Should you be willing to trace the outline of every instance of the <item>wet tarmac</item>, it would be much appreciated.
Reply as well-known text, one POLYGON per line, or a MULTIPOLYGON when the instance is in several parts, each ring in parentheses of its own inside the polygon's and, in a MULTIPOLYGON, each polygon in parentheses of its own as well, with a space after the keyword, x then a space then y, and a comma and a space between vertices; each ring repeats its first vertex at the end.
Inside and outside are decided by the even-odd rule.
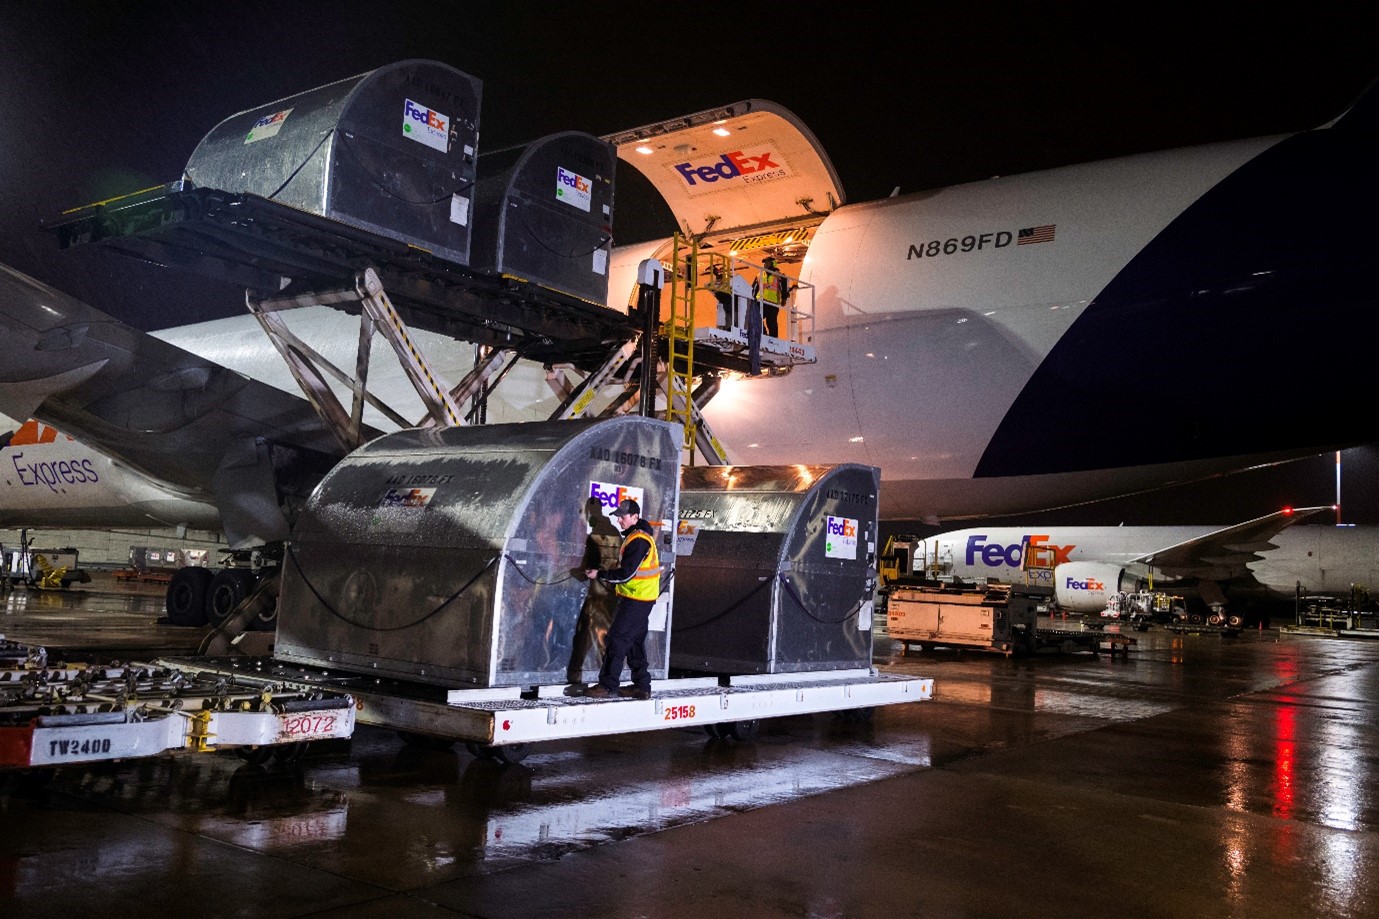
MULTIPOLYGON (((392 731, 360 726, 351 740, 312 748, 297 762, 248 763, 231 753, 181 753, 89 766, 65 766, 46 776, 0 774, 0 916, 281 917, 851 917, 896 916, 1373 917, 1379 912, 1379 642, 1252 631, 1239 635, 1177 634, 1157 628, 1141 634, 1129 655, 1051 654, 1025 658, 943 650, 877 658, 882 669, 933 678, 935 699, 881 707, 867 723, 820 714, 765 721, 753 742, 709 738, 700 729, 679 729, 550 743, 516 765, 408 745, 392 731)), ((202 633, 159 624, 161 590, 107 590, 99 583, 64 593, 16 592, 0 597, 0 635, 49 647, 51 656, 138 659, 195 652, 202 633)))

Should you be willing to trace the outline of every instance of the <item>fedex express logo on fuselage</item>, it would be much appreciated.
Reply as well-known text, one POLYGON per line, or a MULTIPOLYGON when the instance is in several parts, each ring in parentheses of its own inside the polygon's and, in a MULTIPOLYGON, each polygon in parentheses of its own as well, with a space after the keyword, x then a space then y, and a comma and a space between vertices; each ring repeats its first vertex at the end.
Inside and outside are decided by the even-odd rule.
POLYGON ((53 444, 61 437, 67 442, 74 442, 70 436, 62 435, 53 428, 30 418, 17 431, 9 432, 8 440, 3 442, 3 448, 9 451, 15 479, 0 474, 0 481, 7 485, 18 483, 19 487, 45 486, 54 494, 67 491, 63 486, 100 483, 101 479, 93 464, 93 458, 47 459, 31 461, 25 457, 25 451, 12 448, 53 444))
POLYGON ((723 154, 713 160, 689 161, 673 165, 674 169, 690 187, 737 179, 750 183, 786 175, 787 171, 777 152, 770 147, 763 146, 723 154))
POLYGON ((968 537, 965 553, 965 564, 970 567, 979 564, 988 567, 1000 567, 1021 568, 1027 547, 1048 547, 1054 551, 1054 565, 1070 561, 1071 552, 1076 548, 1076 544, 1058 545, 1049 543, 1049 534, 1029 534, 1022 536, 1018 543, 1004 544, 989 542, 987 534, 975 534, 968 537))

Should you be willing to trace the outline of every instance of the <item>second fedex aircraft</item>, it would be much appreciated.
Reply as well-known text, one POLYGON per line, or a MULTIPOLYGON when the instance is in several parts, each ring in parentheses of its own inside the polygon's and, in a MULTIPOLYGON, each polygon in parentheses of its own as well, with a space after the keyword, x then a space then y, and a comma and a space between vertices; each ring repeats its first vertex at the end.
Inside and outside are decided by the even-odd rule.
POLYGON ((1052 587, 1059 610, 1087 614, 1101 614, 1117 597, 1150 589, 1182 595, 1191 616, 1239 625, 1271 607, 1290 606, 1298 595, 1350 598, 1352 590, 1379 593, 1379 526, 1349 527, 1297 523, 1332 508, 1288 509, 1230 526, 1068 526, 1034 527, 989 526, 950 531, 910 543, 914 573, 967 580, 985 580, 1052 587))

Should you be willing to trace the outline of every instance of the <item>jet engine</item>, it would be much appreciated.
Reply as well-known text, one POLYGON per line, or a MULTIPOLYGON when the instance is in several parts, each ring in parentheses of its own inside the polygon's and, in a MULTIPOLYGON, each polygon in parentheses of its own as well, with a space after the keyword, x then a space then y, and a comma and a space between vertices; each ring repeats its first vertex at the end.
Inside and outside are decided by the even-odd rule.
POLYGON ((1079 561, 1058 565, 1054 571, 1055 601, 1060 609, 1069 612, 1097 614, 1106 609, 1110 598, 1121 593, 1137 592, 1143 588, 1146 577, 1122 566, 1104 562, 1079 561))

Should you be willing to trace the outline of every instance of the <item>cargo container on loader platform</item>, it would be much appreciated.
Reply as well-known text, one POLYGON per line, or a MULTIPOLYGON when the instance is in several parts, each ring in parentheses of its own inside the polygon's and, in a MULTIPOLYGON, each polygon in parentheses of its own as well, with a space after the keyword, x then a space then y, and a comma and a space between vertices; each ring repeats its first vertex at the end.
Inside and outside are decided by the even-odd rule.
MULTIPOLYGON (((541 741, 699 725, 711 736, 750 740, 763 718, 828 711, 865 720, 876 706, 932 698, 933 680, 880 674, 871 664, 878 471, 870 467, 735 468, 743 481, 766 483, 776 512, 723 520, 701 513, 683 551, 733 542, 713 534, 735 528, 782 549, 739 559, 740 577, 752 582, 750 593, 775 598, 739 614, 750 634, 773 636, 769 644, 735 647, 693 669, 697 651, 671 673, 675 584, 705 607, 724 559, 707 553, 704 564, 675 564, 678 531, 691 529, 679 516, 683 427, 643 416, 401 431, 361 447, 332 469, 313 493, 288 542, 273 655, 155 661, 160 680, 102 705, 80 690, 13 723, 0 722, 0 766, 48 765, 31 752, 47 740, 5 741, 6 732, 48 730, 42 719, 88 707, 111 718, 93 759, 234 746, 253 756, 318 738, 348 736, 355 722, 393 728, 410 743, 443 748, 462 740, 473 754, 515 763, 541 741), (585 697, 581 691, 599 672, 598 639, 612 616, 614 596, 580 574, 594 554, 617 553, 619 538, 605 514, 623 496, 636 497, 659 532, 664 587, 646 644, 653 681, 651 699, 585 697), (131 709, 166 720, 156 743, 144 748, 109 736, 133 737, 131 709), (280 719, 254 733, 207 721, 214 715, 252 711, 280 719), (154 697, 181 682, 209 687, 191 706, 154 697), (293 732, 280 718, 300 709, 312 717, 293 732)), ((696 504, 731 508, 716 485, 698 477, 696 504)), ((744 606, 735 595, 719 599, 731 612, 744 606)))

